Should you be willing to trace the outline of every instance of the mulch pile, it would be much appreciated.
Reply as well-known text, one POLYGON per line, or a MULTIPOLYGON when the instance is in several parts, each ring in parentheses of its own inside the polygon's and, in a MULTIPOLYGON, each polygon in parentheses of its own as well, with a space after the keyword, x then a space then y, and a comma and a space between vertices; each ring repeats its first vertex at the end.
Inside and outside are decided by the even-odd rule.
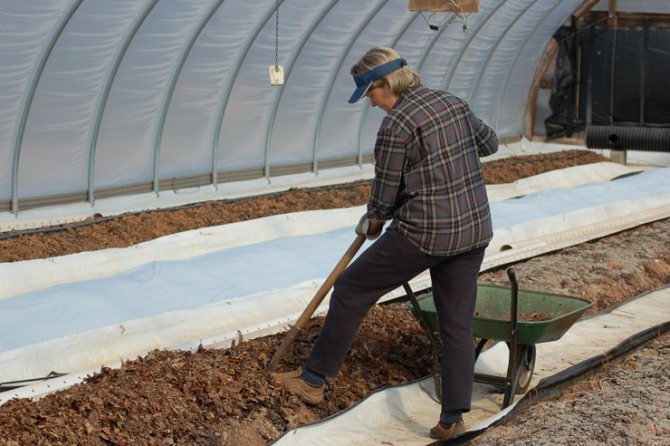
MULTIPOLYGON (((267 373, 267 365, 283 337, 275 336, 248 340, 225 350, 201 349, 194 352, 158 350, 123 364, 119 369, 106 368, 83 383, 35 401, 14 399, 0 407, 0 443, 9 445, 48 444, 121 444, 262 445, 296 425, 315 421, 345 409, 380 387, 407 382, 426 375, 430 370, 429 346, 418 324, 404 305, 393 305, 373 308, 365 321, 340 374, 329 382, 324 403, 316 407, 307 406, 288 392, 274 385, 267 373)), ((295 369, 305 359, 322 324, 322 318, 316 318, 303 331, 286 356, 282 369, 295 369)))

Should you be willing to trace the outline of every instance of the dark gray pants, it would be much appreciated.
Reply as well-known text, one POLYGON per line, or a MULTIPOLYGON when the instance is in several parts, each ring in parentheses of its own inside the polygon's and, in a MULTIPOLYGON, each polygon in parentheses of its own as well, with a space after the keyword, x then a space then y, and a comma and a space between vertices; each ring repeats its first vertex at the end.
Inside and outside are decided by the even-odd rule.
POLYGON ((369 309, 384 295, 400 286, 426 269, 430 269, 433 293, 438 316, 442 346, 442 410, 470 410, 474 371, 474 351, 471 325, 476 298, 477 277, 484 257, 484 247, 461 254, 447 257, 433 256, 423 253, 394 230, 388 230, 353 262, 338 278, 335 284, 324 326, 307 361, 308 368, 325 376, 335 376, 343 363, 357 331, 369 309))

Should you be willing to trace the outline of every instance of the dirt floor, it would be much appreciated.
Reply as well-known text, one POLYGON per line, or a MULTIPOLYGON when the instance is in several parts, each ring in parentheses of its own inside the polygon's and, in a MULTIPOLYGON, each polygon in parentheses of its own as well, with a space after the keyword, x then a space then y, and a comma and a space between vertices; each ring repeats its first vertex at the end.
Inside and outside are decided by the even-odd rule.
MULTIPOLYGON (((131 444, 264 445, 294 426, 316 421, 349 407, 377 388, 402 383, 429 374, 430 360, 427 340, 404 304, 376 306, 367 317, 341 373, 328 384, 325 403, 310 407, 276 386, 266 377, 266 366, 284 336, 280 335, 248 340, 226 350, 202 349, 196 352, 156 350, 117 369, 105 369, 83 383, 37 400, 13 400, 0 407, 0 445, 52 444, 131 444)), ((504 426, 492 428, 476 439, 478 444, 613 444, 670 445, 670 386, 667 335, 626 358, 620 365, 607 367, 603 373, 564 391, 556 398, 537 404, 504 426)), ((367 182, 313 190, 293 190, 272 196, 213 203, 177 210, 147 212, 108 220, 104 217, 44 234, 22 235, 0 241, 0 261, 16 261, 111 247, 127 246, 174 232, 293 211, 353 206, 365 203, 370 186, 367 182)), ((585 297, 594 302, 593 313, 670 282, 670 220, 663 220, 598 240, 514 264, 521 288, 585 297)), ((507 182, 553 169, 603 160, 590 152, 572 151, 495 161, 484 165, 488 184, 507 182)), ((291 369, 302 363, 317 336, 322 320, 316 317, 296 341, 280 368, 291 369)), ((480 275, 481 283, 507 283, 504 267, 480 275)))

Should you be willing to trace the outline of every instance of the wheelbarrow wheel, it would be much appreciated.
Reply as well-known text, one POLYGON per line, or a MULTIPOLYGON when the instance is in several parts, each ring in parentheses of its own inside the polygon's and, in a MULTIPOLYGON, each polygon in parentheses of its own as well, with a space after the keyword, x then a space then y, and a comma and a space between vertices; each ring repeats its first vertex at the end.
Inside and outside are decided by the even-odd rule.
POLYGON ((536 349, 535 345, 526 345, 518 349, 516 363, 518 364, 517 373, 519 374, 517 384, 515 391, 516 394, 522 394, 526 392, 530 384, 534 369, 536 354, 536 349))

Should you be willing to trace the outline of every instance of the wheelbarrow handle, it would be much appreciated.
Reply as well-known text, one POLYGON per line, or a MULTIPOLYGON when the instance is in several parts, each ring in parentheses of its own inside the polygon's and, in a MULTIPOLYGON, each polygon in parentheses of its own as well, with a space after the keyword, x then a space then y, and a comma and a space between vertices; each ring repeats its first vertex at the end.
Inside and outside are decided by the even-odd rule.
POLYGON ((314 313, 334 284, 335 281, 340 274, 348 265, 366 240, 365 235, 358 235, 326 279, 294 325, 290 328, 279 347, 275 353, 268 366, 270 372, 274 371, 280 359, 283 357, 293 341, 308 322, 314 313))
POLYGON ((518 306, 518 284, 515 271, 512 267, 508 267, 506 271, 509 279, 511 283, 511 328, 513 337, 516 337, 517 325, 517 316, 518 306))
POLYGON ((511 404, 513 400, 516 384, 513 377, 519 367, 517 355, 517 350, 519 349, 518 340, 518 284, 515 271, 512 267, 508 267, 506 271, 511 283, 511 300, 510 335, 509 348, 510 352, 508 366, 505 383, 505 390, 503 400, 503 409, 511 404))

